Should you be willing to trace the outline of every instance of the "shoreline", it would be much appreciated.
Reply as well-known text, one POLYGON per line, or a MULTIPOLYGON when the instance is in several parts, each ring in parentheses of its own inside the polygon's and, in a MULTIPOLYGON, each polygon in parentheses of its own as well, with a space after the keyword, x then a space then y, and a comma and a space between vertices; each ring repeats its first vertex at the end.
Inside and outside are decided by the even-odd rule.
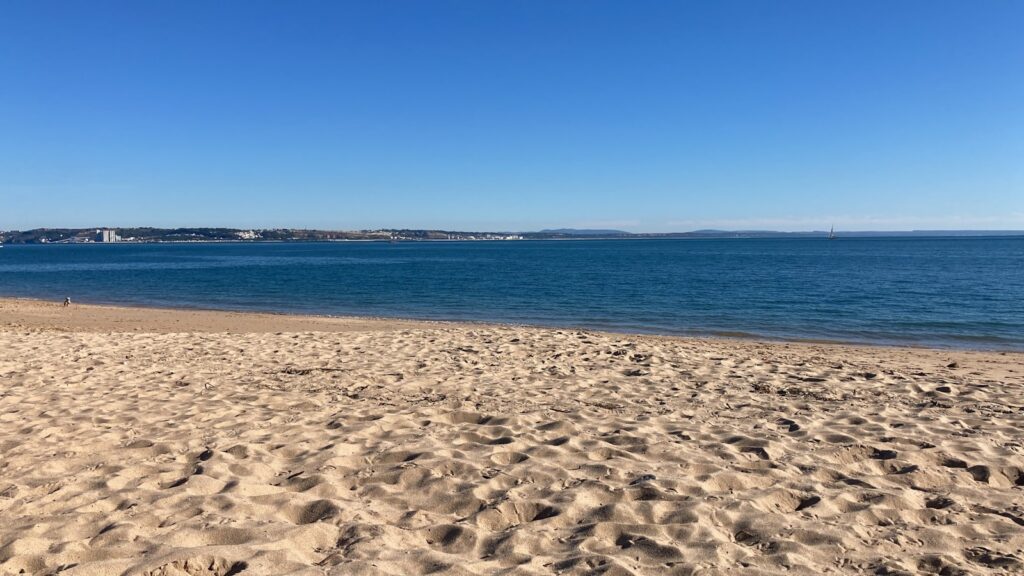
MULTIPOLYGON (((974 353, 1024 356, 1024 349, 1009 347, 977 347, 958 345, 941 346, 906 342, 879 342, 815 338, 795 338, 773 337, 753 333, 737 332, 676 334, 652 331, 636 331, 580 326, 534 324, 477 320, 430 319, 410 317, 339 315, 253 310, 229 310, 229 308, 168 306, 85 300, 72 302, 72 307, 107 308, 114 310, 132 311, 142 317, 146 311, 154 311, 162 314, 175 313, 199 315, 211 318, 215 315, 277 319, 289 326, 310 322, 334 323, 336 326, 320 325, 328 331, 345 331, 344 323, 379 323, 383 326, 394 324, 431 326, 503 328, 522 328, 532 330, 556 330, 581 331, 628 337, 661 338, 700 341, 730 341, 772 344, 821 345, 858 348, 911 349, 941 353, 974 353)), ((59 306, 60 302, 43 298, 0 295, 0 313, 8 302, 21 302, 42 307, 59 306)))
MULTIPOLYGON (((737 333, 675 334, 595 328, 582 326, 569 326, 485 321, 376 316, 308 314, 267 310, 240 310, 194 307, 183 307, 85 301, 72 303, 71 307, 116 315, 130 313, 131 320, 118 320, 113 327, 123 323, 133 327, 131 331, 145 331, 147 312, 160 316, 181 315, 198 324, 186 324, 188 331, 215 332, 227 327, 228 332, 241 331, 239 327, 252 327, 257 323, 278 324, 282 327, 308 327, 308 331, 321 331, 334 332, 377 327, 386 329, 395 326, 428 328, 433 327, 465 327, 521 329, 544 331, 577 331, 621 337, 661 339, 700 342, 732 342, 770 345, 825 346, 837 348, 894 350, 916 350, 940 353, 974 353, 1008 355, 1019 355, 1024 362, 1024 350, 997 348, 942 347, 901 343, 881 343, 805 338, 773 338, 755 334, 737 333)), ((0 328, 10 324, 6 317, 10 312, 10 305, 26 305, 38 310, 62 309, 60 302, 40 298, 0 296, 0 328)), ((40 327, 59 326, 61 320, 57 317, 48 317, 40 327)), ((87 325, 82 325, 81 330, 92 331, 87 325)), ((184 318, 177 318, 176 323, 180 324, 184 318)))

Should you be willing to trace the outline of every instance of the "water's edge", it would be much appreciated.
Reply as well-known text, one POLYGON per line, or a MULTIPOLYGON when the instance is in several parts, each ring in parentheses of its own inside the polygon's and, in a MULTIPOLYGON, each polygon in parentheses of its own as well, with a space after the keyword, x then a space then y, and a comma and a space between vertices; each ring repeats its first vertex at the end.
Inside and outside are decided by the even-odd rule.
MULTIPOLYGON (((665 332, 639 329, 631 330, 583 325, 525 323, 484 320, 432 318, 409 316, 379 316, 348 314, 306 313, 268 309, 242 308, 216 308, 197 305, 183 305, 169 306, 128 301, 117 301, 89 299, 75 300, 74 305, 79 305, 147 311, 152 310, 171 312, 202 312, 273 316, 295 319, 316 319, 382 322, 407 322, 430 326, 524 328, 537 330, 594 332, 625 337, 646 337, 676 339, 693 341, 718 340, 771 344, 822 345, 833 347, 843 347, 943 351, 1002 353, 1024 355, 1024 349, 958 346, 954 345, 924 345, 909 343, 810 338, 784 338, 745 332, 715 332, 709 331, 665 332)), ((59 305, 57 301, 37 297, 0 294, 0 302, 7 301, 59 305)))

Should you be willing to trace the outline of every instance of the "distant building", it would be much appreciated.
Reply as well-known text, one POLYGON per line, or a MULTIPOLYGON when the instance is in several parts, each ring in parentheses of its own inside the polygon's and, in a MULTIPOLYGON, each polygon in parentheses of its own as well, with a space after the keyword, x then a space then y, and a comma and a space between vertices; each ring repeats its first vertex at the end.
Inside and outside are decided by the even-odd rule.
POLYGON ((97 237, 95 241, 105 243, 113 243, 118 242, 122 239, 117 233, 117 231, 112 229, 103 229, 101 230, 97 230, 97 237))

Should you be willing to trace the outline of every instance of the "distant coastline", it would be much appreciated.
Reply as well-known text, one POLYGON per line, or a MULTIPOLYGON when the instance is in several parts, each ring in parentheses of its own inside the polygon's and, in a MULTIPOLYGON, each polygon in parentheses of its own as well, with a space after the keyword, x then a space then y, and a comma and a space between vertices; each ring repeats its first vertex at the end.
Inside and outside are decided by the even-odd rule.
MULTIPOLYGON (((349 231, 287 228, 262 229, 211 228, 207 227, 185 228, 161 228, 147 227, 113 228, 92 227, 88 228, 37 228, 29 230, 0 231, 0 244, 73 244, 100 243, 289 242, 331 242, 354 241, 396 242, 419 241, 514 241, 537 240, 600 240, 758 238, 805 238, 828 237, 829 231, 714 230, 710 229, 681 232, 662 232, 636 233, 617 230, 551 229, 529 232, 458 231, 423 229, 382 229, 349 231)), ((874 237, 887 238, 912 237, 1001 237, 1024 236, 1024 230, 913 230, 909 231, 836 231, 837 237, 858 238, 874 237)))

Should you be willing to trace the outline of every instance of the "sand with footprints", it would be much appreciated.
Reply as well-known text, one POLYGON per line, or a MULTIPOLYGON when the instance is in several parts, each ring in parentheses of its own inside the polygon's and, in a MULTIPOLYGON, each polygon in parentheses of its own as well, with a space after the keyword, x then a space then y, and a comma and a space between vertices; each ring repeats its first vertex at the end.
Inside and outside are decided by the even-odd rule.
POLYGON ((129 575, 704 574, 1006 574, 1024 571, 1024 354, 640 336, 522 327, 154 310, 2 300, 0 309, 0 574, 129 575))

